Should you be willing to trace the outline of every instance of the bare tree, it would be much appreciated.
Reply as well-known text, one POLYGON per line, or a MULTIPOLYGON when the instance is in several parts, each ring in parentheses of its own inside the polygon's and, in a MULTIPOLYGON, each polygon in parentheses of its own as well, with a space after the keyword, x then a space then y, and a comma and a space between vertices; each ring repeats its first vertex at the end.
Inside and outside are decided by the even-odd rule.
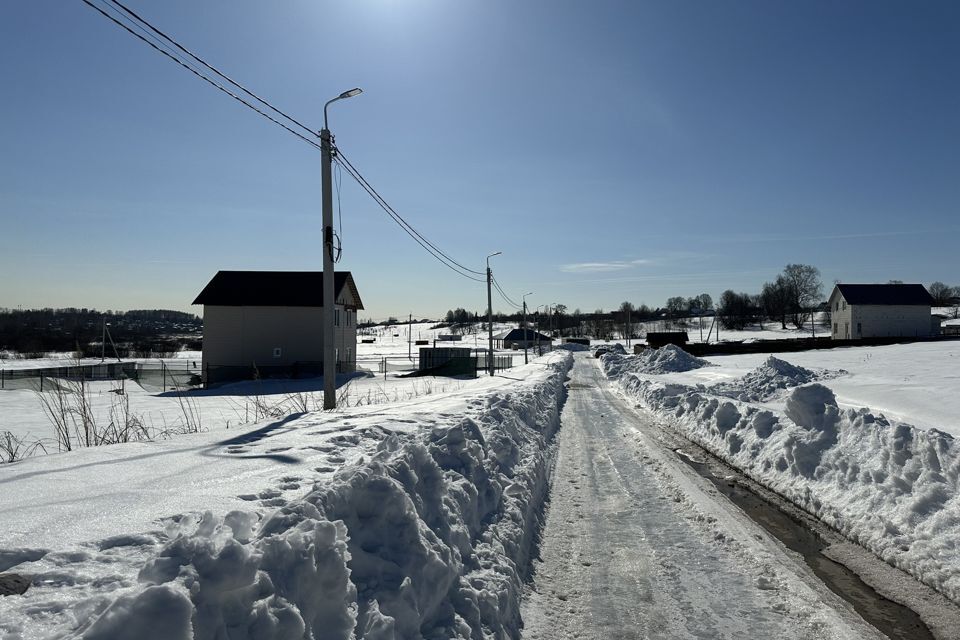
POLYGON ((791 311, 793 315, 793 323, 797 329, 802 328, 808 313, 812 316, 812 311, 822 299, 822 283, 819 270, 811 265, 795 264, 788 264, 784 269, 782 276, 788 286, 791 311))
POLYGON ((942 307, 950 306, 953 298, 958 295, 958 291, 940 281, 935 281, 928 288, 929 293, 934 298, 935 306, 942 307))

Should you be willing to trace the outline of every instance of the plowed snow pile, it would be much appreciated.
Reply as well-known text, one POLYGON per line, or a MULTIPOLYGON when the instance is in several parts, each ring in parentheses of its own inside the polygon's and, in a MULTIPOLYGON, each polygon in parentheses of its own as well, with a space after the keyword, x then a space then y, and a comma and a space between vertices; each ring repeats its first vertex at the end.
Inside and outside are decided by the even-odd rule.
MULTIPOLYGON (((604 369, 628 395, 673 424, 691 439, 840 531, 844 534, 960 604, 960 446, 951 436, 936 429, 924 430, 892 421, 866 408, 839 409, 833 391, 819 383, 794 388, 781 408, 762 407, 716 395, 714 388, 659 382, 655 376, 639 374, 614 359, 603 358, 604 369)), ((746 398, 763 398, 776 384, 797 382, 811 373, 777 364, 764 374, 765 367, 737 382, 746 398)))
POLYGON ((758 402, 774 397, 784 390, 819 380, 835 377, 844 373, 843 371, 831 372, 826 370, 814 371, 797 366, 771 355, 763 364, 748 373, 739 380, 731 383, 720 383, 709 388, 709 392, 748 402, 758 402))
POLYGON ((667 345, 659 349, 648 349, 635 356, 628 356, 621 353, 610 352, 601 356, 605 371, 609 377, 617 377, 629 372, 634 373, 657 374, 688 371, 711 365, 708 361, 693 356, 675 345, 667 345))
MULTIPOLYGON (((68 550, 0 549, 0 568, 31 576, 35 585, 21 598, 0 598, 0 636, 11 639, 80 636, 88 640, 292 639, 517 637, 520 591, 548 489, 552 439, 566 394, 563 382, 573 356, 563 353, 515 370, 526 379, 433 406, 435 420, 400 431, 371 426, 366 439, 349 434, 325 440, 289 421, 290 441, 307 449, 329 450, 338 438, 352 438, 350 446, 368 451, 294 499, 282 499, 280 490, 261 492, 263 508, 187 514, 163 520, 162 530, 111 537, 68 550)), ((306 414, 302 420, 336 420, 336 414, 306 414)), ((413 423, 418 415, 412 410, 393 422, 413 423)))

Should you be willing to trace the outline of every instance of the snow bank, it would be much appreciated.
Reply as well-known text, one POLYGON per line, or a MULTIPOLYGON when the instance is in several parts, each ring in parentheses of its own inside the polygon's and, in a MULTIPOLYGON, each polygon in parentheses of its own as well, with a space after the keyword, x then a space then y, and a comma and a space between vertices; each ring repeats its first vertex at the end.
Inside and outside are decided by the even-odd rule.
POLYGON ((833 372, 825 370, 814 371, 797 366, 771 355, 762 365, 749 372, 736 382, 716 384, 710 388, 710 393, 730 397, 747 402, 758 402, 772 398, 784 390, 800 386, 818 380, 823 380, 845 374, 843 370, 833 372))
POLYGON ((679 347, 671 344, 658 349, 649 349, 642 351, 639 355, 627 356, 622 353, 610 352, 600 356, 605 371, 609 377, 616 378, 628 372, 654 374, 688 371, 707 366, 711 366, 709 362, 691 355, 679 347))
POLYGON ((114 597, 107 607, 79 622, 75 631, 88 639, 213 639, 320 638, 519 637, 519 599, 548 488, 552 439, 566 393, 563 383, 573 358, 566 355, 545 364, 547 375, 472 400, 479 410, 474 417, 408 435, 388 434, 370 459, 342 468, 329 482, 317 483, 307 496, 266 513, 235 511, 222 515, 185 516, 169 526, 169 540, 141 566, 136 587, 114 597))
MULTIPOLYGON (((615 377, 626 394, 679 427, 688 438, 719 456, 884 559, 960 603, 960 445, 949 435, 937 430, 920 430, 908 424, 893 422, 864 408, 840 410, 832 390, 818 383, 797 387, 790 393, 782 411, 713 395, 711 388, 669 384, 629 371, 613 358, 606 357, 601 361, 609 376, 615 377)), ((748 389, 747 397, 761 397, 771 381, 782 378, 794 382, 808 374, 775 364, 773 377, 759 371, 751 379, 758 387, 748 389)))

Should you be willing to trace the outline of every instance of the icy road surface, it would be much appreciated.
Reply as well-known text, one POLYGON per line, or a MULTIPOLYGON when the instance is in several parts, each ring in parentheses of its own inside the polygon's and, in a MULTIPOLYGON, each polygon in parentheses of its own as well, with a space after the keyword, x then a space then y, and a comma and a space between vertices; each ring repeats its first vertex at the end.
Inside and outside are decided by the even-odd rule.
POLYGON ((587 638, 731 638, 826 639, 883 637, 810 574, 805 565, 669 452, 660 448, 644 431, 655 428, 609 388, 593 359, 579 354, 570 375, 568 399, 562 414, 558 456, 545 531, 533 585, 522 607, 526 639, 587 638))

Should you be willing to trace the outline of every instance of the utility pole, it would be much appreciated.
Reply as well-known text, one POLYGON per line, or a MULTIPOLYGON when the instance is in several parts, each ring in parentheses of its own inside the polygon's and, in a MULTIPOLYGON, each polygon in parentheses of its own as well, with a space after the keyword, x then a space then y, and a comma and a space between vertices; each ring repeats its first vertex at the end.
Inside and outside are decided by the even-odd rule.
POLYGON ((412 313, 410 313, 408 321, 408 360, 412 361, 412 313))
POLYGON ((487 269, 487 283, 488 305, 488 367, 490 376, 495 376, 495 368, 493 350, 492 312, 492 294, 491 290, 492 282, 492 273, 489 262, 489 258, 503 253, 498 251, 486 257, 487 269))
POLYGON ((522 296, 523 320, 524 342, 524 363, 528 365, 528 353, 529 331, 526 318, 527 308, 525 301, 525 297, 528 295, 532 295, 532 292, 528 292, 522 296))
POLYGON ((323 236, 322 241, 323 263, 322 294, 324 406, 325 410, 334 409, 336 405, 336 357, 334 316, 335 294, 333 253, 334 249, 333 234, 332 173, 332 147, 331 134, 328 128, 327 110, 330 104, 339 100, 356 96, 363 92, 359 87, 345 92, 325 103, 324 108, 324 127, 320 133, 321 141, 322 218, 323 236))
POLYGON ((102 336, 101 363, 105 362, 105 352, 106 330, 106 318, 107 317, 103 316, 102 321, 102 336))

